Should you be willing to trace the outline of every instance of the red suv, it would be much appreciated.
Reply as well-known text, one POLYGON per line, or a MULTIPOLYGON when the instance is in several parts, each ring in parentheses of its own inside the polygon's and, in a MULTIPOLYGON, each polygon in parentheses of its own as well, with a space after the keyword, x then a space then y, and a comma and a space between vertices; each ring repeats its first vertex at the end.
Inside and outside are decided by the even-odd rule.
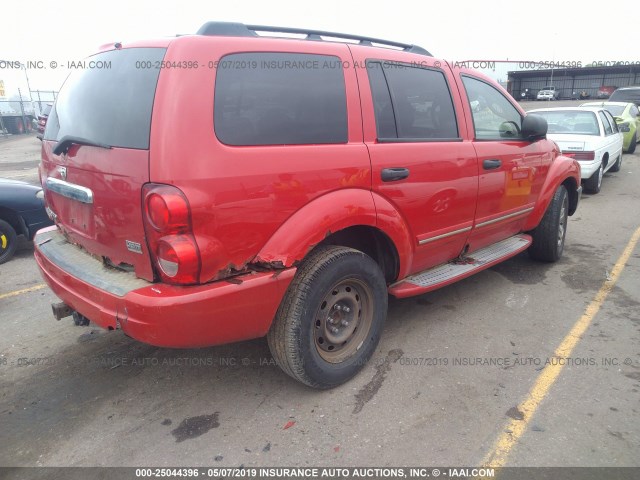
POLYGON ((562 156, 553 142, 546 139, 546 121, 525 113, 497 83, 474 71, 455 69, 418 46, 328 32, 209 22, 196 35, 106 46, 91 59, 98 68, 76 71, 69 76, 49 117, 42 149, 41 178, 54 227, 40 231, 35 239, 37 260, 46 281, 63 302, 53 305, 57 318, 74 313, 111 330, 120 329, 137 340, 164 347, 203 347, 267 336, 272 355, 285 372, 308 385, 322 389, 338 385, 356 374, 376 348, 387 312, 387 293, 399 298, 422 294, 469 276, 528 249, 532 257, 553 262, 562 255, 568 216, 575 212, 580 198, 580 167, 576 161, 562 156), (304 34, 302 39, 273 38, 273 32, 304 34))

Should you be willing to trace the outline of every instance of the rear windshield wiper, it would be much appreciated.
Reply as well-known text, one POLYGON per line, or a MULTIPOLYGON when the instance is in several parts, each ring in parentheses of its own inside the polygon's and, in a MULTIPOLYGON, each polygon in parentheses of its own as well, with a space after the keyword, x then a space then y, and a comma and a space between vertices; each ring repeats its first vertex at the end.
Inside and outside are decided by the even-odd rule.
POLYGON ((93 146, 101 148, 109 149, 113 148, 111 146, 80 137, 68 135, 61 138, 58 142, 53 150, 54 155, 59 155, 63 153, 67 153, 70 147, 75 144, 80 145, 93 146))

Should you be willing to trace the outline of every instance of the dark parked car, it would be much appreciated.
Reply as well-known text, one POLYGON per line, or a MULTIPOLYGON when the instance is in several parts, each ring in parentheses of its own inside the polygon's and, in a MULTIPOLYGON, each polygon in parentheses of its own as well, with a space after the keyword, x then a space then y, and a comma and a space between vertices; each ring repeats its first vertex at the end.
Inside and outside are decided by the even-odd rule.
POLYGON ((16 251, 19 235, 24 235, 28 240, 32 240, 38 229, 54 224, 47 215, 45 208, 42 188, 24 182, 0 178, 0 264, 7 262, 16 251))
POLYGON ((525 88, 525 89, 521 91, 520 95, 517 99, 523 101, 528 100, 536 100, 537 93, 538 92, 528 88, 525 88))
POLYGON ((631 87, 627 87, 619 88, 612 93, 609 99, 610 102, 626 102, 633 103, 640 108, 640 86, 633 86, 631 87))

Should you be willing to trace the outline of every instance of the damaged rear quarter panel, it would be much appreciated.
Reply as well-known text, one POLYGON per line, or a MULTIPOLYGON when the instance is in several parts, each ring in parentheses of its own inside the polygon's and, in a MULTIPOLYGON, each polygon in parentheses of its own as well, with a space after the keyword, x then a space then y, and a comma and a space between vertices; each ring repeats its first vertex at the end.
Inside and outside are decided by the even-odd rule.
POLYGON ((321 197, 306 205, 289 218, 274 234, 259 252, 254 261, 261 264, 270 264, 279 263, 285 267, 292 266, 297 262, 303 259, 309 251, 332 233, 354 225, 376 226, 376 211, 370 190, 360 189, 346 189, 330 193, 321 197))

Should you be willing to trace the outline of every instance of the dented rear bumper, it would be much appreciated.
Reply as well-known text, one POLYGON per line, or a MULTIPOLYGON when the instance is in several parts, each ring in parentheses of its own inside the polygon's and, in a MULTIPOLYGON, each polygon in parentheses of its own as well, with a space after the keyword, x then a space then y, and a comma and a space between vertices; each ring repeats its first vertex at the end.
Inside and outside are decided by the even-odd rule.
POLYGON ((142 342, 163 347, 191 348, 223 344, 260 337, 267 333, 282 298, 295 273, 295 268, 283 270, 247 274, 234 277, 233 282, 219 281, 203 285, 183 287, 151 282, 136 278, 133 273, 119 271, 109 267, 79 248, 67 242, 55 226, 38 232, 35 238, 35 257, 45 281, 60 299, 93 322, 106 329, 121 329, 128 335, 142 342))

